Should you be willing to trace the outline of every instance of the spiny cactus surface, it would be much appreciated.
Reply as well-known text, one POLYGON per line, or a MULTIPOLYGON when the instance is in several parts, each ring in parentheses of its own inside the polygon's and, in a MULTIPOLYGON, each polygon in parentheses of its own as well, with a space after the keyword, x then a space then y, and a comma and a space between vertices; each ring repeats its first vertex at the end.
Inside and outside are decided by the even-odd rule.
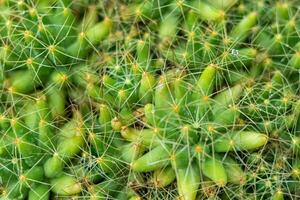
POLYGON ((257 200, 262 199, 281 200, 300 199, 300 2, 296 0, 60 0, 0 0, 0 200, 63 200, 72 199, 97 200, 106 199, 129 200, 154 199, 198 200, 202 199, 217 200, 257 200))

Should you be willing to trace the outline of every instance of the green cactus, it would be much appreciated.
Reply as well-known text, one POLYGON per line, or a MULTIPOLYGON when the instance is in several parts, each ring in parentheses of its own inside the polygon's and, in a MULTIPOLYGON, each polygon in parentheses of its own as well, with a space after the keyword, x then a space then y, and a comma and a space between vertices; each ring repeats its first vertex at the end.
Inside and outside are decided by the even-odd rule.
POLYGON ((297 0, 251 1, 229 0, 129 0, 123 1, 71 0, 0 0, 0 199, 125 199, 176 199, 185 200, 208 199, 298 199, 300 186, 300 108, 299 104, 300 88, 299 71, 300 67, 299 4, 297 0))

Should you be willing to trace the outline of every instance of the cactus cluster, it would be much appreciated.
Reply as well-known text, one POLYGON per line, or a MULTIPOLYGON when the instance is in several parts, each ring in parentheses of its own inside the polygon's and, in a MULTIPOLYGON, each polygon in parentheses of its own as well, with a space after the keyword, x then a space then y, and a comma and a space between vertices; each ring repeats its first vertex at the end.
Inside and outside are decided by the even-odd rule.
POLYGON ((141 199, 166 199, 189 200, 211 199, 230 200, 247 199, 251 200, 266 199, 279 200, 300 198, 300 16, 300 2, 295 0, 70 0, 0 0, 0 196, 0 200, 101 199, 136 200, 141 199))

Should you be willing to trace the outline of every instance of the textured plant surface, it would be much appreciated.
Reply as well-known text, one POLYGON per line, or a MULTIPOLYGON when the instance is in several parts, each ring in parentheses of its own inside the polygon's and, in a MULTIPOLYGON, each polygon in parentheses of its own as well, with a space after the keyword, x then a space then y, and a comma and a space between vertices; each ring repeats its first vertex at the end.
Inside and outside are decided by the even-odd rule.
POLYGON ((300 16, 300 2, 296 0, 243 0, 83 0, 0 0, 0 195, 1 200, 27 199, 31 200, 70 199, 118 199, 122 200, 159 199, 195 200, 199 199, 244 200, 270 199, 275 200, 300 199, 300 16))

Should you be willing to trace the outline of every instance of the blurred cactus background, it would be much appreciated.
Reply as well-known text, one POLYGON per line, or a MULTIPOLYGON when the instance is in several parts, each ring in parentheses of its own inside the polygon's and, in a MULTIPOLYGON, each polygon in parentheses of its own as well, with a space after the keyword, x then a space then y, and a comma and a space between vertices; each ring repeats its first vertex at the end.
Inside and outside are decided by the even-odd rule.
POLYGON ((129 200, 200 200, 204 199, 215 200, 300 200, 300 0, 82 0, 0 0, 0 200, 99 200, 106 199, 129 200))

